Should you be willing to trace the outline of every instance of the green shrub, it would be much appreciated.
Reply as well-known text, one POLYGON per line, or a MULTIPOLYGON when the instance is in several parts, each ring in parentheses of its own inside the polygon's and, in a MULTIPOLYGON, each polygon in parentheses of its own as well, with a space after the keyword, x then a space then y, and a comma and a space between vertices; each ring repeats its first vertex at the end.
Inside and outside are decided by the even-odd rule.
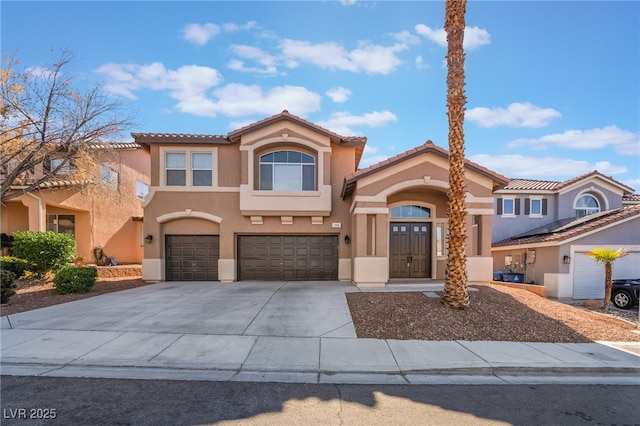
POLYGON ((16 275, 12 272, 8 270, 0 270, 0 303, 4 304, 9 302, 10 298, 16 293, 16 275))
POLYGON ((23 259, 11 256, 2 256, 0 259, 0 269, 9 271, 15 274, 16 279, 17 279, 23 276, 24 272, 30 270, 32 266, 31 266, 29 262, 23 259))
POLYGON ((79 266, 66 266, 57 272, 53 280, 54 286, 58 294, 85 293, 90 292, 95 284, 97 277, 97 267, 79 266))
POLYGON ((50 271, 56 272, 69 263, 73 258, 76 247, 74 238, 70 235, 51 232, 20 231, 15 233, 14 247, 14 256, 20 258, 24 259, 32 264, 28 269, 40 277, 50 271))

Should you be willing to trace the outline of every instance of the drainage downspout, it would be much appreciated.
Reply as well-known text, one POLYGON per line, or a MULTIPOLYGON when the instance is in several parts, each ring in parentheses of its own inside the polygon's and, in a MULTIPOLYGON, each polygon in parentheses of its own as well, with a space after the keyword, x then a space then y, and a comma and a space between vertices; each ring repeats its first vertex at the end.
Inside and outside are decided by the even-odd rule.
POLYGON ((26 195, 36 199, 38 202, 38 227, 37 231, 43 232, 45 229, 43 221, 43 213, 42 206, 43 202, 41 198, 36 196, 29 192, 28 192, 24 194, 26 195))

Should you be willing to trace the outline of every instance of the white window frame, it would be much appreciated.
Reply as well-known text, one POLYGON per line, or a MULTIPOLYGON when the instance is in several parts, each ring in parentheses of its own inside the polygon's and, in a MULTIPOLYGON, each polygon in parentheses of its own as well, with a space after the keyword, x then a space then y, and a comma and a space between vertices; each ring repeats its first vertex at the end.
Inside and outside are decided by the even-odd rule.
POLYGON ((514 197, 503 197, 502 200, 502 217, 515 217, 516 207, 516 198, 514 197), (509 202, 510 200, 512 205, 511 212, 507 212, 505 206, 505 202, 509 200, 509 202))
POLYGON ((529 217, 543 217, 543 201, 542 197, 533 197, 529 198, 529 217), (537 201, 539 206, 538 212, 534 212, 534 201, 537 201))
POLYGON ((119 191, 120 185, 120 173, 111 167, 102 163, 100 166, 100 174, 101 182, 107 187, 115 191, 119 191))
POLYGON ((144 182, 137 180, 136 181, 136 198, 140 199, 141 200, 145 200, 149 193, 149 191, 150 185, 144 182), (140 191, 141 187, 145 191, 140 191), (141 195, 141 192, 144 192, 144 195, 141 195))
POLYGON ((50 170, 52 174, 56 168, 66 160, 67 161, 65 165, 63 165, 60 169, 55 172, 55 175, 67 175, 71 174, 71 161, 70 159, 60 158, 55 158, 50 160, 50 170))
MULTIPOLYGON (((314 155, 301 151, 293 149, 283 149, 261 154, 258 159, 258 186, 260 191, 289 192, 303 192, 307 193, 317 191, 318 169, 318 163, 317 159, 314 155), (267 161, 263 162, 262 158, 270 154, 275 154, 280 152, 295 152, 313 159, 313 163, 297 162, 267 161), (284 188, 281 181, 278 186, 278 173, 282 173, 288 169, 295 172, 296 177, 300 178, 295 182, 299 184, 296 188, 290 187, 284 188), (262 165, 267 166, 271 166, 271 189, 262 189, 262 165), (304 189, 304 172, 305 166, 313 168, 313 184, 311 189, 304 189)), ((289 181, 293 181, 291 178, 289 181)))
POLYGON ((177 149, 170 147, 160 147, 160 183, 159 187, 161 190, 182 191, 198 192, 199 191, 210 191, 218 188, 217 175, 217 165, 218 153, 216 147, 208 148, 202 148, 198 147, 177 149), (185 185, 167 185, 167 173, 166 160, 167 154, 178 153, 185 155, 185 185), (193 169, 192 165, 193 159, 193 154, 211 154, 211 185, 203 186, 201 185, 193 186, 193 171, 203 169, 193 169))
POLYGON ((448 242, 448 237, 447 233, 448 231, 448 227, 446 222, 435 222, 434 225, 435 252, 435 256, 439 258, 445 257, 447 256, 448 242))
POLYGON ((61 216, 74 218, 72 219, 73 227, 73 233, 63 232, 62 233, 69 235, 75 236, 76 228, 76 215, 72 214, 46 214, 46 221, 47 231, 52 231, 57 233, 61 233, 59 230, 59 221, 61 216), (55 227, 55 229, 49 229, 49 218, 53 216, 53 224, 55 227))
POLYGON ((594 195, 590 193, 583 193, 578 196, 574 204, 574 210, 576 218, 582 218, 594 214, 598 213, 602 211, 601 203, 598 198, 594 195), (597 206, 597 208, 578 207, 578 201, 584 197, 591 197, 595 202, 597 206), (581 216, 578 215, 578 211, 590 211, 595 210, 590 213, 587 213, 581 216))
POLYGON ((188 163, 188 169, 190 170, 191 184, 192 186, 203 187, 213 187, 213 161, 214 161, 212 152, 202 151, 191 151, 190 154, 190 168, 188 163), (210 171, 211 175, 209 183, 206 185, 197 185, 193 182, 195 182, 195 171, 210 171), (209 168, 201 168, 194 165, 195 164, 194 157, 197 155, 209 155, 211 160, 210 163, 211 164, 209 168))

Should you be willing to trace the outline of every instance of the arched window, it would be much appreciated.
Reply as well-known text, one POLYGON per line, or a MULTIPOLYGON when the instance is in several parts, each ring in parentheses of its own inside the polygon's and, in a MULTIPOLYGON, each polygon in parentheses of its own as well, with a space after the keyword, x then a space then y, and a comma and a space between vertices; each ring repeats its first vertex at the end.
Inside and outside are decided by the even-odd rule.
POLYGON ((277 151, 260 156, 259 170, 260 176, 260 190, 286 191, 314 191, 316 186, 315 182, 316 178, 316 161, 314 157, 308 154, 296 151, 277 151))
POLYGON ((576 213, 576 217, 579 218, 592 214, 600 212, 600 207, 598 201, 594 196, 586 194, 581 196, 576 202, 575 209, 576 213))
POLYGON ((431 217, 431 211, 429 208, 420 206, 412 205, 404 205, 391 208, 391 218, 424 219, 431 217))

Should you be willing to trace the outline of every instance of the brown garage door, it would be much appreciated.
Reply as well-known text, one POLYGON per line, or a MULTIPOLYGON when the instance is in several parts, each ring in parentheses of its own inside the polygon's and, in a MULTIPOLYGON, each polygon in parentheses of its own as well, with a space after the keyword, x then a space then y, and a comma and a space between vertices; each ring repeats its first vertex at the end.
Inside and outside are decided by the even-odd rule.
POLYGON ((219 235, 166 235, 167 271, 167 281, 218 281, 219 242, 219 235))
POLYGON ((243 235, 238 237, 238 280, 336 280, 338 276, 338 239, 336 235, 243 235))

